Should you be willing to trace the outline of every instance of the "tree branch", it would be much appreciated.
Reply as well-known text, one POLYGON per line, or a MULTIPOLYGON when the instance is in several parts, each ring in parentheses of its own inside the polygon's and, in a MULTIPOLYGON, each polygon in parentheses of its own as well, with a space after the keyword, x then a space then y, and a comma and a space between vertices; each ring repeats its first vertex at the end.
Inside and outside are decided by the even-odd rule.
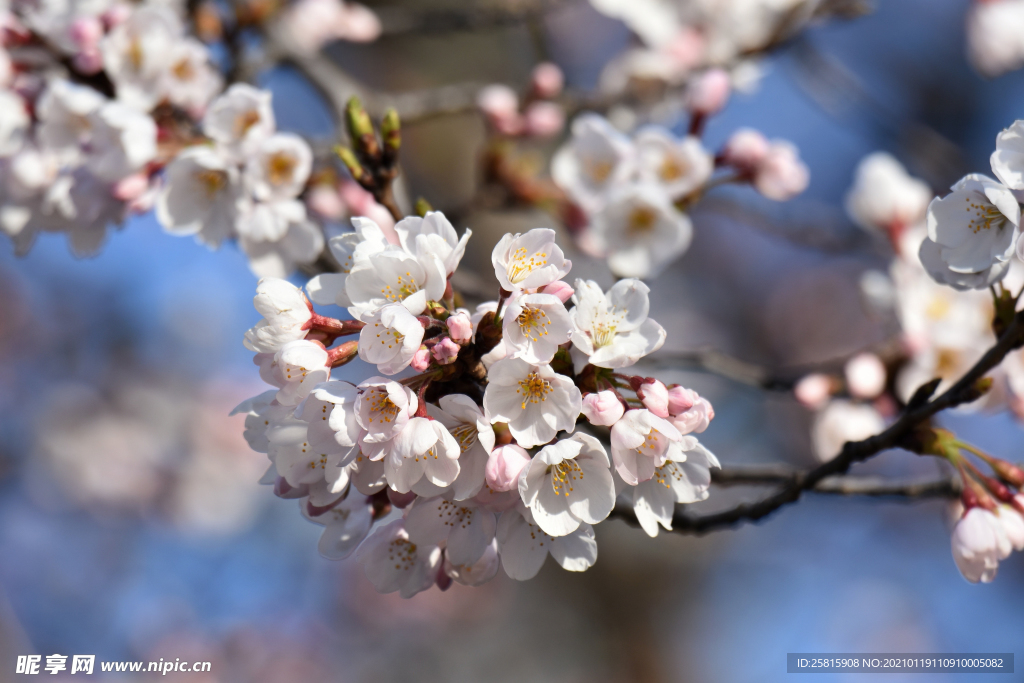
MULTIPOLYGON (((909 499, 939 497, 952 498, 960 493, 961 485, 959 477, 934 478, 903 481, 896 481, 876 476, 839 475, 823 479, 811 490, 816 493, 884 497, 899 497, 909 499)), ((734 467, 711 470, 712 481, 721 487, 736 486, 790 484, 797 480, 801 471, 785 465, 772 464, 768 465, 734 467)))
MULTIPOLYGON (((795 472, 778 491, 754 503, 745 503, 721 512, 697 516, 678 508, 673 518, 673 532, 702 534, 743 523, 760 520, 782 507, 798 501, 804 492, 817 490, 819 486, 830 487, 825 480, 845 473, 855 463, 864 461, 885 450, 906 446, 913 430, 939 412, 978 399, 975 383, 1001 362, 1010 351, 1024 344, 1024 312, 1018 312, 998 340, 964 376, 939 397, 929 401, 930 391, 919 389, 905 413, 888 428, 879 434, 857 442, 847 442, 835 458, 811 470, 795 472)), ((612 514, 628 521, 635 518, 631 510, 615 509, 612 514)), ((932 392, 938 384, 931 384, 932 392)))

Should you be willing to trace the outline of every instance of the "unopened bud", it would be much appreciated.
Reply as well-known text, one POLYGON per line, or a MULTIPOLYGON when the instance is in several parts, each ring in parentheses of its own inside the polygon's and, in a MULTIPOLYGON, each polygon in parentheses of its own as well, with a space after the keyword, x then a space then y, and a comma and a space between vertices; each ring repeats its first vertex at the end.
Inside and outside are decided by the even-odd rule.
POLYGON ((490 454, 485 469, 485 481, 490 488, 495 491, 508 491, 516 489, 521 471, 530 463, 530 455, 522 448, 514 443, 496 448, 490 454))
POLYGON ((418 372, 423 372, 429 367, 431 358, 430 352, 426 347, 422 347, 416 351, 410 364, 411 367, 418 372))
POLYGON ((973 384, 971 388, 964 393, 964 403, 972 402, 987 394, 991 389, 993 385, 993 379, 990 377, 984 377, 979 379, 973 384))
POLYGON ((346 364, 355 358, 358 354, 358 340, 353 340, 342 344, 334 348, 328 349, 328 367, 339 367, 346 364))
POLYGON ((658 381, 648 383, 644 383, 637 391, 637 396, 642 400, 643 404, 650 412, 659 417, 665 418, 669 417, 668 398, 668 390, 662 382, 658 381))
POLYGON ((346 124, 352 145, 365 159, 376 160, 380 154, 380 150, 369 115, 357 97, 351 97, 346 106, 346 124))
POLYGON ((421 197, 416 200, 414 209, 416 214, 421 217, 425 217, 427 213, 433 211, 433 208, 429 202, 421 197))
POLYGON ((335 147, 335 152, 339 158, 346 167, 356 182, 363 186, 372 185, 372 179, 368 172, 364 169, 354 153, 350 148, 339 145, 335 147))
POLYGON ((1000 459, 994 458, 988 463, 1000 478, 1004 481, 1018 488, 1024 487, 1024 469, 1016 465, 1000 459))
POLYGON ((441 365, 447 365, 453 363, 456 359, 460 349, 459 345, 453 342, 450 338, 446 337, 432 347, 432 357, 441 365))
POLYGON ((400 121, 398 113, 394 108, 389 108, 385 113, 381 123, 380 130, 385 152, 391 160, 396 159, 401 145, 401 136, 400 121))
POLYGON ((592 424, 602 426, 612 426, 624 415, 624 408, 622 402, 614 392, 607 390, 588 394, 583 397, 581 412, 592 424))
POLYGON ((472 338, 472 325, 471 318, 466 312, 462 311, 454 314, 447 318, 446 323, 451 339, 461 344, 470 342, 472 338))

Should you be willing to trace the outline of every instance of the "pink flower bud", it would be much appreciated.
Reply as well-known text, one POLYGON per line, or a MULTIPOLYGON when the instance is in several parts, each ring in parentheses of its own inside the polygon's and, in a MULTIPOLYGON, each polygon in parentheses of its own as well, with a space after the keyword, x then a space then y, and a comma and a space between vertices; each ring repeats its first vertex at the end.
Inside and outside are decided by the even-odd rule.
POLYGON ((574 292, 573 288, 566 282, 559 280, 538 289, 539 293, 549 294, 558 297, 564 303, 570 299, 574 292))
POLYGON ((451 339, 461 344, 471 341, 473 333, 472 324, 470 316, 465 312, 460 311, 449 317, 446 322, 451 339))
POLYGON ((530 462, 530 456, 524 449, 514 443, 496 448, 490 454, 485 469, 485 482, 493 491, 510 491, 517 488, 519 476, 522 471, 530 462))
POLYGON ((561 132, 565 124, 565 116, 563 108, 559 105, 551 102, 539 101, 528 106, 525 112, 525 133, 531 136, 541 138, 553 137, 561 132))
POLYGON ((766 138, 758 131, 748 128, 742 128, 735 131, 727 142, 722 152, 724 162, 742 171, 753 172, 767 156, 769 148, 769 144, 766 138))
POLYGON ((104 32, 103 24, 98 17, 92 16, 83 16, 74 20, 71 25, 69 31, 71 39, 79 49, 81 51, 85 51, 96 50, 98 43, 103 36, 104 32))
POLYGON ((809 409, 816 410, 822 408, 829 400, 833 392, 832 381, 828 376, 820 373, 815 373, 806 376, 797 382, 794 388, 794 394, 798 402, 809 409))
POLYGON ((149 175, 143 172, 139 172, 126 177, 117 182, 112 189, 112 194, 116 199, 127 202, 134 201, 143 195, 149 188, 149 175))
POLYGON ((595 393, 589 393, 583 397, 581 412, 593 425, 612 426, 624 415, 624 408, 620 399, 614 392, 606 390, 595 393))
POLYGON ((544 99, 549 99, 555 97, 560 94, 564 86, 564 75, 560 67, 553 63, 549 62, 544 62, 537 65, 534 69, 532 75, 532 88, 537 97, 544 99))
POLYGON ((433 346, 432 353, 434 359, 441 365, 446 365, 454 362, 458 355, 460 349, 459 345, 446 336, 443 340, 433 346))
POLYGON ((131 15, 132 9, 128 4, 122 3, 118 3, 111 7, 101 15, 101 20, 108 31, 126 21, 131 15))
POLYGON ((716 114, 724 108, 728 100, 731 89, 730 75, 722 68, 712 68, 700 75, 690 83, 684 96, 684 102, 687 109, 694 115, 705 116, 716 114))
POLYGON ((505 85, 493 84, 482 89, 477 98, 477 105, 487 118, 489 123, 499 132, 505 135, 519 135, 526 124, 519 112, 519 104, 518 97, 512 89, 505 85))
POLYGON ((413 369, 419 372, 425 371, 429 366, 431 357, 429 351, 422 346, 414 355, 410 364, 413 369))
POLYGON ((786 141, 775 141, 769 147, 768 154, 755 171, 753 185, 762 195, 772 200, 785 201, 803 192, 809 184, 809 170, 800 159, 796 147, 786 141))
POLYGON ((84 75, 91 75, 97 73, 102 70, 103 66, 102 56, 98 48, 94 47, 82 51, 75 55, 72 61, 72 65, 76 71, 84 75))
POLYGON ((886 369, 881 360, 874 353, 866 352, 857 355, 846 363, 844 370, 848 390, 852 396, 863 399, 872 399, 881 394, 885 387, 886 379, 886 369))
POLYGON ((319 184, 311 188, 306 198, 307 205, 311 211, 328 220, 338 220, 344 217, 346 206, 340 195, 335 188, 330 185, 319 184))
POLYGON ((665 418, 669 417, 668 398, 668 390, 662 382, 656 380, 652 383, 643 383, 637 391, 637 395, 649 411, 659 417, 665 418))
POLYGON ((699 397, 696 391, 680 386, 676 386, 668 390, 668 410, 670 415, 678 415, 690 409, 699 397))
POLYGON ((671 417, 670 422, 684 435, 691 433, 691 432, 700 433, 706 430, 715 415, 713 407, 707 399, 698 397, 691 408, 677 415, 671 417))

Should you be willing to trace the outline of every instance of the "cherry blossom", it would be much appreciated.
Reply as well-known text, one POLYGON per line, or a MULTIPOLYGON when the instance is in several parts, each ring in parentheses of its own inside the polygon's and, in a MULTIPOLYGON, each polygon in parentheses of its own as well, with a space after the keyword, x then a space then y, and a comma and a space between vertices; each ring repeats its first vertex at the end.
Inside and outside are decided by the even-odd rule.
POLYGON ((385 474, 391 488, 400 493, 408 493, 420 480, 440 487, 446 487, 454 483, 460 472, 458 460, 461 453, 460 445, 440 422, 420 417, 412 417, 395 437, 393 445, 384 460, 385 474))
POLYGON ((621 400, 613 391, 601 391, 583 396, 581 412, 592 424, 602 426, 613 426, 624 414, 624 408, 621 400))
POLYGON ((380 593, 398 592, 404 598, 408 598, 431 587, 442 563, 442 552, 439 547, 419 545, 412 542, 404 526, 404 520, 396 520, 372 533, 359 547, 355 555, 367 578, 380 593))
POLYGON ((479 561, 495 539, 496 519, 495 514, 468 501, 456 502, 439 497, 431 498, 418 498, 406 511, 405 524, 410 540, 418 544, 443 546, 447 557, 453 565, 472 565, 479 561))
POLYGON ((569 142, 557 152, 552 161, 552 176, 557 183, 566 190, 575 201, 588 211, 597 211, 605 205, 609 190, 628 180, 635 171, 636 163, 636 151, 630 139, 613 128, 607 120, 597 114, 584 114, 574 120, 571 128, 572 136, 569 142))
POLYGON ((698 138, 691 136, 678 140, 666 130, 652 127, 641 130, 635 138, 637 160, 640 176, 649 182, 660 184, 671 197, 682 197, 702 187, 712 174, 714 164, 712 155, 705 149, 698 138))
POLYGON ((853 220, 866 229, 889 231, 914 225, 924 218, 928 203, 932 198, 932 193, 927 184, 909 175, 904 167, 892 156, 883 152, 875 152, 863 158, 856 169, 854 183, 846 197, 846 208, 853 220))
POLYGON ((389 304, 381 307, 367 319, 360 333, 359 356, 365 361, 376 365, 379 372, 385 375, 393 375, 408 367, 420 345, 423 338, 424 331, 422 323, 401 304, 389 304))
POLYGON ((614 505, 615 491, 609 460, 604 448, 594 437, 584 434, 577 434, 542 449, 521 472, 518 487, 523 502, 529 509, 536 523, 546 534, 557 537, 566 535, 578 529, 582 523, 597 524, 607 517, 614 505))
POLYGON ((623 417, 611 428, 611 452, 615 470, 625 483, 634 485, 652 478, 656 468, 661 467, 668 460, 683 462, 686 458, 682 448, 684 438, 670 422, 653 414, 645 409, 627 410, 623 417))
POLYGON ((489 381, 484 396, 484 409, 491 422, 507 422, 512 435, 522 447, 529 448, 548 442, 561 430, 572 431, 582 406, 582 394, 568 377, 558 374, 548 365, 533 365, 521 359, 504 359, 493 364, 489 370, 489 381))
POLYGON ((537 228, 523 234, 506 234, 497 244, 492 252, 492 262, 497 280, 504 290, 511 292, 521 289, 534 289, 546 286, 564 277, 571 269, 571 261, 565 259, 562 251, 555 242, 555 233, 551 229, 537 228))
POLYGON ((670 263, 687 250, 692 239, 692 224, 688 216, 677 209, 668 194, 658 186, 650 184, 630 184, 622 186, 609 195, 607 205, 592 218, 592 233, 597 250, 608 255, 608 263, 613 273, 624 278, 647 278, 656 276, 670 263))
POLYGON ((287 343, 305 338, 307 334, 307 324, 313 315, 301 290, 285 280, 277 278, 263 278, 258 283, 254 304, 257 310, 264 318, 246 332, 244 342, 245 348, 258 353, 274 353, 287 343))
POLYGON ((299 501, 304 516, 312 522, 325 526, 318 545, 319 554, 328 559, 340 560, 349 556, 357 549, 370 532, 373 520, 373 508, 367 497, 354 492, 350 492, 343 500, 323 511, 317 509, 311 510, 306 498, 299 501))
POLYGON ((503 316, 503 338, 507 355, 513 358, 519 358, 531 364, 549 363, 553 358, 560 345, 568 342, 572 334, 572 323, 563 303, 558 297, 548 294, 524 294, 511 299, 503 316))
POLYGON ((373 460, 381 460, 390 449, 390 443, 404 428, 419 406, 416 394, 401 384, 382 377, 371 377, 358 385, 360 391, 356 403, 356 421, 365 433, 360 436, 360 446, 363 453, 373 460))
POLYGON ((255 357, 260 368, 261 377, 270 384, 279 387, 276 400, 285 405, 298 405, 315 386, 329 378, 330 368, 326 366, 328 355, 322 344, 304 340, 297 340, 286 343, 275 353, 260 353, 255 357))
POLYGON ((504 511, 498 521, 496 532, 502 567, 510 578, 521 581, 531 579, 538 573, 549 553, 567 571, 584 571, 594 564, 597 558, 597 546, 592 525, 583 523, 576 530, 564 536, 552 537, 540 529, 527 508, 514 508, 504 511))
POLYGON ((663 465, 655 468, 653 478, 641 482, 632 488, 633 509, 642 528, 651 537, 657 537, 659 524, 667 530, 672 530, 672 519, 675 505, 693 503, 707 498, 711 481, 710 468, 720 468, 720 464, 715 456, 695 439, 690 439, 684 446, 685 460, 680 462, 668 458, 663 465))
POLYGON ((666 334, 661 325, 649 318, 649 287, 639 280, 627 278, 619 281, 606 293, 593 281, 577 280, 572 300, 575 305, 570 311, 573 325, 572 339, 574 360, 578 370, 586 363, 605 368, 623 368, 634 364, 642 357, 658 350, 664 343, 666 334))
POLYGON ((954 528, 951 540, 953 557, 955 562, 965 579, 973 583, 983 582, 988 583, 994 580, 998 569, 999 562, 1010 554, 1012 545, 1001 522, 994 513, 979 507, 974 507, 967 511, 954 528))

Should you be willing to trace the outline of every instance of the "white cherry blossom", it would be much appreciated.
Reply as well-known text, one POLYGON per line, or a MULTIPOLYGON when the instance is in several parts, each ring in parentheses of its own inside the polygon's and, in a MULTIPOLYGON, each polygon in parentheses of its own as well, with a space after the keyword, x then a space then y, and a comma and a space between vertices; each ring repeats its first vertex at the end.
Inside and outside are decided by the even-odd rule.
POLYGON ((549 553, 565 570, 580 572, 592 567, 597 559, 597 546, 593 528, 590 524, 583 523, 575 531, 561 537, 553 537, 540 530, 527 507, 518 506, 502 513, 497 525, 496 535, 503 569, 510 578, 522 581, 533 578, 538 573, 549 553))
POLYGON ((79 162, 82 156, 82 147, 91 140, 93 121, 90 116, 107 102, 103 96, 91 88, 61 80, 55 80, 50 82, 38 100, 36 107, 36 115, 40 122, 37 133, 39 141, 43 147, 57 154, 62 163, 75 164, 79 162))
POLYGON ((443 546, 447 556, 453 565, 472 565, 478 562, 495 539, 496 521, 494 513, 482 508, 470 501, 455 502, 441 497, 425 498, 420 497, 405 512, 405 524, 410 540, 417 544, 443 546))
POLYGON ((1024 190, 1024 120, 1017 120, 1009 127, 1000 132, 996 139, 996 148, 989 159, 994 174, 1005 186, 1012 190, 1024 190))
POLYGON ((283 405, 298 405, 313 389, 316 385, 327 380, 331 369, 326 365, 328 358, 327 352, 322 344, 304 340, 297 340, 285 344, 275 354, 265 353, 256 354, 255 361, 260 367, 261 377, 268 383, 279 388, 276 399, 283 405))
POLYGON ((660 184, 671 197, 678 198, 693 192, 704 185, 711 175, 714 167, 713 157, 703 146, 699 138, 688 136, 679 141, 669 131, 656 127, 642 129, 635 137, 636 150, 640 176, 649 182, 660 184))
POLYGON ((590 435, 577 434, 569 438, 543 448, 520 474, 518 488, 524 504, 528 507, 537 525, 546 533, 554 537, 564 536, 578 529, 582 523, 596 524, 608 517, 614 505, 615 491, 608 456, 600 442, 590 435))
POLYGON ((685 461, 679 462, 668 458, 663 465, 655 468, 652 478, 641 482, 632 488, 632 502, 637 519, 644 531, 651 537, 657 537, 659 524, 667 530, 672 530, 672 518, 676 504, 687 504, 704 500, 708 497, 711 480, 710 468, 720 468, 720 463, 712 453, 695 439, 684 438, 683 451, 686 457, 685 461))
POLYGON ((0 89, 0 157, 9 156, 19 151, 23 146, 26 134, 31 123, 24 100, 16 94, 6 89, 0 89))
POLYGON ((275 120, 271 105, 271 94, 243 83, 236 83, 229 87, 222 95, 212 102, 204 117, 202 124, 203 132, 237 158, 244 159, 254 152, 264 140, 275 132, 275 120))
POLYGON ((206 147, 194 147, 185 150, 169 163, 165 171, 165 182, 156 202, 156 217, 165 230, 175 235, 195 235, 197 240, 214 248, 235 234, 236 225, 245 200, 239 172, 219 151, 206 147))
POLYGON ((411 542, 404 526, 404 520, 397 520, 376 530, 359 546, 355 556, 362 567, 367 578, 380 593, 398 592, 404 598, 409 598, 431 587, 434 583, 442 561, 442 551, 439 547, 419 545, 411 542))
POLYGON ((692 224, 688 216, 677 209, 669 196, 661 187, 647 183, 623 185, 610 194, 607 206, 593 217, 591 234, 597 250, 608 255, 608 265, 617 276, 624 277, 648 278, 656 276, 670 263, 687 250, 692 239, 692 224))
POLYGON ((209 49, 202 43, 192 38, 179 38, 173 45, 168 54, 167 67, 162 73, 159 90, 170 102, 197 115, 201 115, 209 103, 223 88, 223 80, 218 70, 211 64, 209 49))
POLYGON ((511 292, 521 289, 536 289, 550 284, 564 277, 571 268, 571 261, 565 259, 562 251, 555 241, 555 231, 543 228, 535 228, 523 234, 505 234, 492 250, 492 263, 497 280, 504 290, 511 292))
MULTIPOLYGON (((295 202, 301 211, 286 220, 284 235, 274 241, 242 234, 238 238, 239 245, 248 258, 251 271, 258 276, 286 277, 300 264, 309 264, 316 260, 322 252, 324 244, 323 232, 321 228, 306 218, 303 204, 295 202)), ((278 205, 287 203, 277 201, 278 205)))
POLYGON ((407 493, 422 479, 436 486, 446 487, 452 484, 458 476, 460 469, 458 461, 461 451, 459 444, 439 421, 413 416, 394 439, 394 443, 384 460, 385 473, 390 487, 400 493, 407 493))
POLYGON ((278 278, 263 278, 258 282, 254 305, 263 318, 245 333, 244 344, 247 349, 261 353, 273 353, 289 342, 305 338, 307 333, 307 324, 312 316, 312 312, 301 290, 285 280, 278 278))
POLYGON ((354 233, 347 233, 333 237, 328 242, 329 249, 338 263, 338 272, 317 274, 307 283, 306 288, 310 298, 314 303, 325 305, 333 304, 345 308, 352 305, 346 290, 346 283, 349 274, 356 264, 365 262, 370 254, 382 252, 389 246, 388 241, 378 224, 367 218, 354 216, 351 221, 355 229, 354 233))
POLYGON ((473 232, 467 228, 460 240, 452 225, 441 212, 429 211, 423 217, 415 216, 407 217, 398 222, 394 228, 403 249, 419 258, 436 258, 444 265, 445 275, 449 276, 455 272, 465 253, 466 244, 473 232))
POLYGON ((170 59, 173 47, 182 37, 183 29, 179 19, 170 7, 157 5, 145 5, 134 10, 126 20, 112 29, 101 42, 104 70, 114 83, 118 99, 131 107, 144 111, 148 110, 157 104, 161 96, 162 78, 171 64, 170 59))
POLYGON ((355 265, 348 275, 345 286, 347 295, 352 304, 348 311, 353 317, 365 320, 379 308, 389 303, 401 303, 414 315, 419 315, 425 310, 427 301, 440 299, 443 295, 446 284, 443 262, 432 256, 417 258, 399 247, 392 246, 382 251, 370 254, 366 260, 355 265))
POLYGON ((312 515, 306 499, 299 501, 304 517, 317 524, 325 527, 318 544, 319 553, 327 559, 338 560, 348 557, 357 549, 369 533, 373 522, 373 507, 366 496, 350 491, 344 500, 318 515, 312 515))
POLYGON ((415 393, 400 383, 381 377, 371 377, 358 385, 360 391, 356 403, 356 415, 357 423, 365 433, 360 436, 360 444, 363 454, 376 461, 381 460, 390 449, 391 442, 404 428, 418 407, 418 400, 415 393))
POLYGON ((377 365, 378 372, 385 375, 397 374, 409 366, 423 339, 424 331, 423 324, 400 303, 384 305, 366 319, 366 324, 360 332, 358 349, 359 357, 366 362, 377 365))
POLYGON ((967 56, 973 67, 984 76, 994 77, 1019 68, 1024 64, 1024 0, 995 0, 983 2, 972 2, 969 7, 966 20, 967 56))
POLYGON ((90 115, 90 125, 91 133, 89 151, 86 156, 86 165, 90 171, 102 180, 112 183, 140 170, 157 156, 157 128, 152 118, 118 102, 111 102, 104 105, 90 115))
POLYGON ((445 555, 443 568, 446 575, 458 583, 468 586, 479 586, 493 579, 500 565, 497 539, 495 538, 487 547, 480 559, 471 565, 455 565, 447 555, 445 555))
POLYGON ((917 224, 925 215, 928 204, 933 195, 927 184, 909 175, 904 167, 892 156, 884 152, 875 152, 863 158, 857 167, 853 184, 846 196, 846 209, 853 220, 866 230, 891 230, 917 224))
POLYGON ((428 404, 427 411, 429 416, 443 425, 460 446, 459 464, 460 470, 458 476, 449 489, 440 488, 434 489, 422 482, 416 488, 418 495, 440 495, 445 492, 455 501, 466 500, 476 495, 483 487, 489 454, 494 447, 494 432, 482 409, 468 396, 461 394, 452 394, 440 397, 438 407, 428 404))
POLYGON ((693 437, 683 437, 671 423, 645 409, 628 410, 611 429, 611 444, 612 458, 616 471, 623 481, 630 485, 634 485, 652 478, 656 468, 661 467, 668 460, 678 463, 686 461, 686 456, 683 447, 692 443, 693 437))
POLYGON ((308 144, 300 137, 291 133, 276 133, 262 141, 246 164, 244 177, 247 185, 252 194, 257 200, 268 202, 293 199, 302 191, 309 177, 312 166, 312 152, 308 144))
POLYGON ((551 171, 554 181, 568 193, 572 199, 588 212, 597 211, 605 205, 610 190, 628 180, 636 172, 636 151, 632 142, 601 116, 587 113, 577 117, 572 123, 570 140, 556 153, 551 162, 551 171))
POLYGON ((503 338, 507 355, 513 358, 519 358, 531 364, 547 363, 552 360, 560 345, 568 341, 572 334, 572 323, 563 303, 558 297, 548 294, 528 294, 524 293, 511 299, 503 317, 503 338))
POLYGON ((529 448, 546 443, 556 436, 559 430, 573 431, 582 406, 582 395, 570 378, 558 374, 548 365, 532 365, 520 359, 505 359, 496 362, 489 368, 489 380, 484 397, 484 409, 491 422, 507 422, 513 436, 520 446, 529 448))
POLYGON ((593 393, 589 393, 583 397, 581 412, 592 424, 602 426, 613 426, 623 415, 625 410, 622 401, 616 393, 609 390, 593 393))
POLYGON ((980 174, 969 174, 956 183, 949 195, 933 199, 928 210, 928 238, 922 243, 920 255, 922 263, 935 280, 959 288, 982 288, 1001 278, 1012 254, 1020 220, 1020 208, 1011 190, 1000 183, 980 174))
POLYGON ((816 456, 823 462, 837 457, 846 441, 859 441, 880 433, 885 427, 884 420, 876 408, 868 404, 862 404, 840 399, 832 401, 816 415, 812 430, 812 442, 816 456))
MULTIPOLYGON (((357 455, 356 448, 361 431, 356 418, 356 402, 359 392, 358 388, 348 382, 331 380, 317 385, 296 411, 299 417, 309 423, 308 438, 314 449, 340 451, 344 455, 339 462, 341 467, 348 467, 357 455)), ((325 479, 336 484, 334 493, 341 492, 338 483, 342 475, 337 472, 325 474, 325 479)))
POLYGON ((600 367, 616 369, 631 366, 641 358, 660 349, 666 338, 666 333, 660 324, 649 318, 649 287, 639 280, 628 278, 620 280, 605 294, 595 281, 576 280, 573 297, 574 307, 570 310, 573 326, 572 336, 574 361, 578 371, 587 363, 600 367))

